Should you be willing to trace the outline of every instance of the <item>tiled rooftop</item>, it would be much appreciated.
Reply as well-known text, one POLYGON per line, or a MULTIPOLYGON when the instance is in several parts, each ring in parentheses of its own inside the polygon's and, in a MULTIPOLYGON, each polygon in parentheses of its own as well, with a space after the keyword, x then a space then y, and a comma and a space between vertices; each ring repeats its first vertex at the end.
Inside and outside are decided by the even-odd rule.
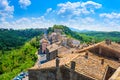
POLYGON ((75 52, 83 52, 89 49, 93 48, 97 46, 100 46, 105 48, 108 49, 119 52, 120 54, 120 45, 114 42, 110 42, 112 43, 109 45, 106 44, 105 41, 102 41, 102 42, 92 45, 89 46, 83 49, 81 49, 75 52))
MULTIPOLYGON (((89 51, 89 49, 94 47, 96 46, 100 46, 111 49, 112 50, 114 50, 119 51, 120 47, 120 45, 117 44, 112 42, 112 44, 110 45, 105 44, 105 42, 101 42, 101 43, 96 44, 88 47, 84 49, 77 51, 72 54, 70 50, 67 52, 64 51, 63 53, 57 55, 60 57, 60 66, 62 66, 62 65, 68 68, 70 68, 70 61, 75 61, 76 63, 75 71, 81 74, 85 75, 89 77, 91 77, 98 80, 102 80, 103 76, 105 72, 106 68, 108 65, 113 68, 116 69, 120 66, 120 63, 111 59, 106 58, 95 54, 94 53, 88 52, 88 58, 85 58, 85 54, 86 52, 84 51, 88 50, 89 51), (104 59, 104 64, 101 64, 101 60, 104 59), (79 53, 76 52, 81 52, 79 53), (114 48, 115 47, 117 48, 114 48)), ((52 60, 41 65, 40 68, 38 66, 34 66, 33 68, 30 69, 46 69, 55 68, 55 60, 56 59, 52 60)), ((52 48, 54 49, 58 48, 58 45, 53 44, 52 48)), ((75 51, 74 48, 73 51, 75 51)), ((50 49, 50 46, 49 47, 50 49)))
MULTIPOLYGON (((60 58, 60 64, 59 65, 61 66, 66 64, 73 60, 73 59, 79 55, 80 54, 65 54, 63 57, 63 54, 58 56, 60 56, 59 60, 60 58)), ((44 69, 51 68, 55 68, 56 63, 55 60, 56 59, 52 60, 43 64, 40 65, 40 67, 36 66, 35 66, 30 69, 44 69)))
MULTIPOLYGON (((111 60, 106 59, 102 57, 100 57, 91 53, 89 53, 88 58, 87 60, 84 56, 85 54, 86 53, 81 53, 81 55, 80 55, 72 61, 75 61, 76 62, 76 66, 75 70, 79 73, 83 74, 87 76, 91 76, 96 79, 101 80, 102 79, 105 72, 105 70, 107 66, 108 65, 116 69, 120 66, 120 64, 118 62, 111 60), (104 59, 104 63, 102 66, 101 62, 101 59, 104 59)), ((71 68, 70 67, 70 62, 68 65, 67 63, 67 67, 71 68)))
POLYGON ((116 43, 112 42, 111 43, 110 45, 105 44, 105 42, 103 42, 99 45, 105 48, 108 48, 112 50, 116 51, 120 53, 120 45, 116 43))
POLYGON ((63 46, 60 46, 54 43, 54 44, 49 45, 47 48, 49 51, 50 52, 54 51, 55 50, 60 48, 61 47, 63 46))

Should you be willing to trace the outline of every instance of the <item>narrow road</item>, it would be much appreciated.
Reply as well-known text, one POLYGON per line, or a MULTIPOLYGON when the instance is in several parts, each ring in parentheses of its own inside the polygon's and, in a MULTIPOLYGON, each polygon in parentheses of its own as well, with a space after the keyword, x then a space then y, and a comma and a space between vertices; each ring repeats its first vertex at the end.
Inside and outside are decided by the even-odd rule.
POLYGON ((35 53, 38 57, 37 62, 36 61, 35 66, 39 66, 39 68, 41 64, 45 62, 46 62, 47 58, 46 60, 46 54, 38 54, 37 52, 35 53))

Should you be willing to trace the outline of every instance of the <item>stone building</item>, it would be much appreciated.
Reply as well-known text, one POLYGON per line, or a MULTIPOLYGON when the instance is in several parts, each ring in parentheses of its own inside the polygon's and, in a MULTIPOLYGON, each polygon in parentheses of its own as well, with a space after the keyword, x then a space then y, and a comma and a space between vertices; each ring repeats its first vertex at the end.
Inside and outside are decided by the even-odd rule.
POLYGON ((57 33, 62 34, 62 29, 56 29, 58 28, 54 29, 54 32, 57 33))
POLYGON ((78 40, 73 39, 72 42, 73 47, 77 47, 80 46, 80 41, 78 40))
POLYGON ((54 33, 53 31, 52 33, 48 35, 48 40, 49 40, 51 44, 62 40, 62 33, 61 35, 62 31, 61 29, 54 29, 54 33))
POLYGON ((41 51, 40 54, 46 54, 47 52, 47 47, 49 44, 48 40, 47 40, 44 38, 40 40, 40 45, 41 43, 39 51, 41 51))
POLYGON ((74 48, 80 46, 80 41, 73 39, 68 38, 64 38, 63 40, 62 38, 61 45, 62 45, 66 47, 74 48))
POLYGON ((51 44, 62 40, 61 34, 53 32, 54 33, 52 33, 48 36, 48 40, 49 40, 51 44))
POLYGON ((65 50, 69 50, 63 46, 58 45, 54 43, 54 44, 48 46, 47 49, 47 59, 48 61, 56 58, 57 55, 58 57, 58 54, 64 52, 65 50))
POLYGON ((67 47, 67 38, 65 38, 61 40, 61 45, 67 47))
POLYGON ((117 43, 111 42, 109 45, 105 41, 94 45, 92 45, 81 50, 75 51, 74 53, 64 54, 66 53, 60 54, 58 54, 58 56, 59 60, 54 59, 47 62, 43 64, 42 64, 40 68, 35 66, 28 70, 29 74, 29 80, 117 80, 117 79, 119 80, 119 75, 118 75, 120 71, 119 67, 120 67, 120 49, 120 45, 116 44, 117 43))

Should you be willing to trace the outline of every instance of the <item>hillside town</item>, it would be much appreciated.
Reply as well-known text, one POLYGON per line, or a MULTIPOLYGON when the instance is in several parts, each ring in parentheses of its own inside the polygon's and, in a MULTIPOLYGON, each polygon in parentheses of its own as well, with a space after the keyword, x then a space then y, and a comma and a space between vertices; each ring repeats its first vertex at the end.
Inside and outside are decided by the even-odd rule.
POLYGON ((120 80, 120 57, 120 45, 108 39, 106 40, 95 44, 95 43, 88 44, 84 43, 80 43, 80 41, 68 37, 64 34, 62 34, 62 30, 60 29, 54 29, 54 32, 53 32, 49 34, 44 34, 43 38, 40 41, 40 47, 37 54, 38 54, 38 60, 34 66, 28 70, 29 76, 29 80, 120 80))

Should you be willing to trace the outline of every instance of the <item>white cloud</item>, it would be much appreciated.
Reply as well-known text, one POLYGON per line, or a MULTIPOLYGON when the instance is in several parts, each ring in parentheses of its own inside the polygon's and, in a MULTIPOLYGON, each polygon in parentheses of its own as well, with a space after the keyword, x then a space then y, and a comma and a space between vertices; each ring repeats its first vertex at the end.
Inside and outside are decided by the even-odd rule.
POLYGON ((8 1, 6 0, 0 0, 0 20, 3 21, 7 18, 12 18, 13 17, 14 7, 15 6, 10 6, 8 1))
POLYGON ((29 6, 31 5, 31 1, 29 0, 19 0, 20 7, 24 9, 25 9, 29 6))
POLYGON ((53 10, 51 9, 53 8, 48 8, 46 12, 48 13, 53 10))
POLYGON ((13 21, 9 22, 5 21, 1 23, 0 24, 0 28, 10 28, 19 29, 34 28, 46 28, 51 27, 55 24, 59 24, 66 25, 66 26, 75 28, 81 30, 85 29, 90 30, 105 31, 120 31, 120 25, 115 23, 116 22, 107 23, 111 21, 109 21, 104 24, 105 23, 101 23, 95 22, 97 21, 93 18, 89 17, 84 18, 70 19, 67 21, 57 21, 57 22, 54 20, 49 20, 44 18, 44 16, 40 16, 42 17, 36 17, 26 18, 24 17, 20 19, 13 21))
MULTIPOLYGON (((55 10, 48 8, 46 11, 47 14, 45 14, 45 17, 49 19, 53 18, 57 21, 56 23, 52 20, 50 20, 56 24, 61 24, 66 25, 71 27, 73 26, 79 29, 79 28, 81 29, 83 28, 79 26, 84 25, 85 25, 84 28, 86 28, 88 26, 93 24, 94 25, 93 23, 95 23, 95 19, 88 15, 90 14, 94 14, 96 9, 100 8, 103 6, 100 4, 92 1, 88 1, 86 2, 70 2, 62 3, 58 4, 56 9, 55 10), (48 18, 49 17, 51 18, 48 18)), ((93 27, 92 29, 94 29, 93 27)))
POLYGON ((74 20, 72 19, 68 21, 64 22, 64 21, 56 23, 59 24, 68 25, 66 26, 70 27, 80 30, 85 30, 83 29, 89 30, 102 31, 120 31, 120 25, 116 24, 112 22, 113 23, 106 24, 106 25, 100 22, 96 22, 93 18, 86 17, 88 18, 84 18, 83 20, 83 18, 75 20, 74 18, 74 20))
POLYGON ((0 24, 0 28, 10 28, 19 29, 32 28, 47 28, 55 24, 51 21, 50 20, 46 20, 42 15, 41 17, 37 17, 36 19, 36 17, 26 18, 24 17, 20 19, 13 21, 9 22, 5 21, 1 23, 0 24))
POLYGON ((113 13, 104 13, 100 14, 100 17, 112 19, 120 19, 120 13, 116 13, 112 12, 113 13))
POLYGON ((110 12, 112 13, 102 13, 99 15, 101 18, 103 25, 108 26, 106 27, 111 28, 111 30, 113 30, 120 31, 120 13, 110 12))
POLYGON ((81 3, 81 7, 88 7, 91 8, 89 7, 93 8, 92 7, 97 9, 102 7, 102 5, 98 3, 92 1, 89 1, 81 3))
POLYGON ((86 2, 72 2, 74 3, 71 2, 61 3, 57 5, 58 7, 58 11, 56 11, 58 15, 62 15, 60 14, 65 15, 71 15, 75 16, 73 15, 78 16, 82 14, 87 14, 94 13, 94 10, 102 7, 102 5, 98 3, 92 1, 88 1, 86 2))

